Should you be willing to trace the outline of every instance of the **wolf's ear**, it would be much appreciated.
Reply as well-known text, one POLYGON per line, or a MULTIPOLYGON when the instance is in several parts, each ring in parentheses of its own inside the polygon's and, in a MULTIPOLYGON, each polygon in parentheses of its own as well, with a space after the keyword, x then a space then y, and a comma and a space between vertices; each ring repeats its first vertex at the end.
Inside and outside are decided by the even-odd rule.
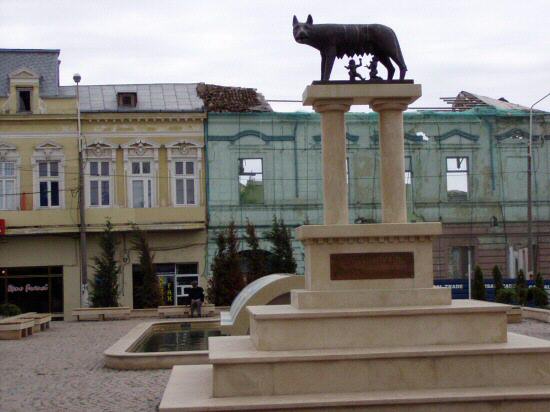
POLYGON ((313 24, 313 19, 311 15, 312 14, 309 14, 306 21, 306 24, 313 24))
POLYGON ((293 19, 293 26, 298 24, 299 22, 296 16, 294 14, 293 19))

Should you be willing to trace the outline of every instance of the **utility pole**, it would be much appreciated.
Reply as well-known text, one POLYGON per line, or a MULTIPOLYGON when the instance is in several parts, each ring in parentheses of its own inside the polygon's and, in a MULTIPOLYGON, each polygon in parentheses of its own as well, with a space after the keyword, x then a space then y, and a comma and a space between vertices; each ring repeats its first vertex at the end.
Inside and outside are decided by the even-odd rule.
POLYGON ((550 96, 548 92, 546 95, 531 105, 529 113, 529 134, 528 151, 527 174, 527 202, 528 204, 527 212, 528 250, 528 260, 527 271, 529 275, 534 274, 537 269, 535 264, 536 256, 533 250, 532 218, 532 151, 533 129, 533 110, 534 106, 549 96, 550 96))
POLYGON ((80 243, 79 246, 80 252, 80 265, 81 279, 80 302, 80 307, 89 307, 88 298, 87 253, 87 242, 86 229, 85 210, 86 206, 85 201, 85 195, 84 174, 85 170, 84 153, 84 145, 82 137, 81 122, 81 116, 79 96, 79 83, 81 80, 81 76, 77 73, 73 75, 73 79, 76 84, 77 121, 78 139, 78 148, 79 154, 78 158, 79 166, 79 221, 80 243))

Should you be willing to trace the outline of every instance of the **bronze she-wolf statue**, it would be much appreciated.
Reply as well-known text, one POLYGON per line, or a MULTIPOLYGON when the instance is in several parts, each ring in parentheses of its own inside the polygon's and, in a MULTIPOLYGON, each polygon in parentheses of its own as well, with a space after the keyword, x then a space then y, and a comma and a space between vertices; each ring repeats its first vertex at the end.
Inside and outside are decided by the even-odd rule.
POLYGON ((319 50, 321 54, 321 81, 329 81, 333 65, 336 57, 341 58, 345 55, 352 57, 356 55, 372 54, 374 66, 379 61, 388 71, 388 80, 392 80, 395 70, 391 61, 392 59, 399 68, 400 80, 404 79, 407 69, 397 37, 391 28, 380 24, 366 24, 362 25, 354 24, 347 25, 343 24, 313 24, 312 16, 308 15, 306 22, 301 24, 294 15, 293 22, 293 33, 295 40, 299 43, 311 46, 319 50))

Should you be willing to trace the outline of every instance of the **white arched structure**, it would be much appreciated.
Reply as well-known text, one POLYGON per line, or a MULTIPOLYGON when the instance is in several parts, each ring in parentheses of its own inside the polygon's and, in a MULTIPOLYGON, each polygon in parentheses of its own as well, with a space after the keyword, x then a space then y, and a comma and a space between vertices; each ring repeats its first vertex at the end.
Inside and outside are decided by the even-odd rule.
POLYGON ((288 304, 290 301, 290 291, 294 289, 304 289, 305 285, 305 276, 289 274, 270 274, 262 277, 247 285, 237 296, 233 302, 228 312, 221 312, 221 327, 222 333, 230 335, 246 335, 249 330, 249 315, 245 307, 249 306, 275 304, 288 304))

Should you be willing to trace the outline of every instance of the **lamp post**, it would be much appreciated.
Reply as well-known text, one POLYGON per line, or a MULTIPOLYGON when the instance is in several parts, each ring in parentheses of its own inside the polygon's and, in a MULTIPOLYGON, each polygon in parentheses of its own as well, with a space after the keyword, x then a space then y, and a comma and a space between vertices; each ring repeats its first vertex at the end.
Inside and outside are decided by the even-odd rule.
POLYGON ((79 208, 80 256, 81 287, 80 294, 80 307, 88 307, 88 287, 87 264, 87 239, 86 235, 85 204, 84 170, 84 145, 82 137, 81 122, 81 116, 79 94, 79 84, 81 80, 81 75, 77 73, 73 75, 73 79, 76 84, 77 121, 78 141, 78 150, 79 154, 78 158, 79 166, 79 208))
POLYGON ((529 139, 528 146, 527 185, 527 189, 528 193, 527 200, 528 205, 527 214, 528 248, 528 260, 527 271, 530 276, 536 269, 534 263, 535 257, 533 252, 532 225, 532 148, 533 126, 533 107, 550 96, 550 92, 545 95, 545 96, 538 100, 530 106, 529 117, 529 139))

